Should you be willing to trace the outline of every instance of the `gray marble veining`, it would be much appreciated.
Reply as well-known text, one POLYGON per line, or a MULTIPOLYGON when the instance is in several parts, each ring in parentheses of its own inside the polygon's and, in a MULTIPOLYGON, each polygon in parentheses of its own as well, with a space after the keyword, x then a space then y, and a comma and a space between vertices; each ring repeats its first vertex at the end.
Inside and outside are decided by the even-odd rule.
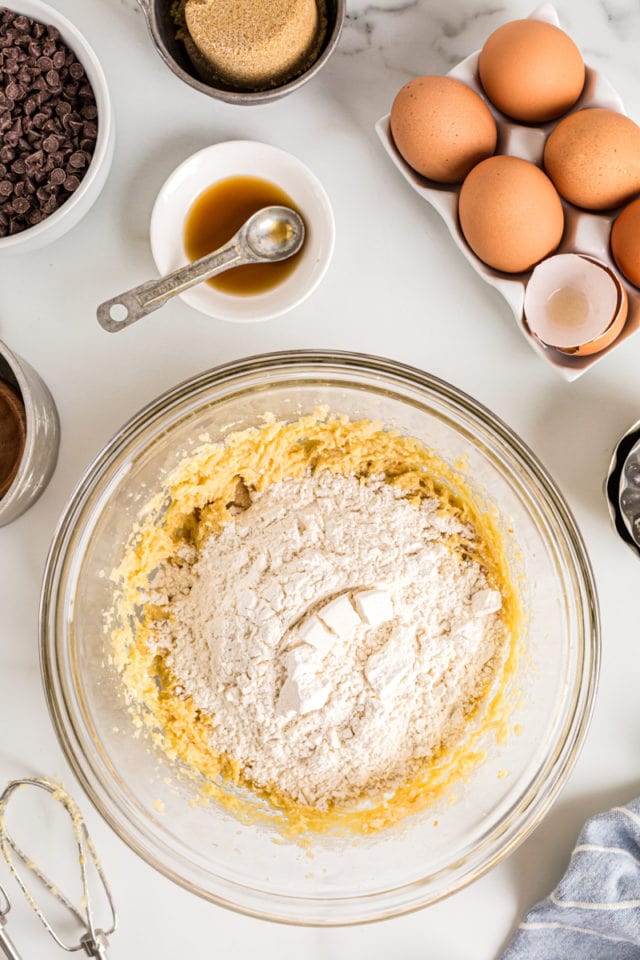
MULTIPOLYGON (((357 57, 362 77, 379 88, 422 73, 443 73, 482 45, 491 32, 507 20, 528 16, 536 4, 530 0, 512 0, 508 3, 494 0, 379 0, 350 0, 345 28, 339 51, 345 57, 357 57), (380 74, 381 70, 391 74, 386 82, 380 74)), ((636 116, 640 113, 640 62, 637 52, 640 41, 640 3, 635 0, 558 0, 555 4, 561 24, 579 45, 587 62, 604 72, 621 94, 629 113, 636 116)))

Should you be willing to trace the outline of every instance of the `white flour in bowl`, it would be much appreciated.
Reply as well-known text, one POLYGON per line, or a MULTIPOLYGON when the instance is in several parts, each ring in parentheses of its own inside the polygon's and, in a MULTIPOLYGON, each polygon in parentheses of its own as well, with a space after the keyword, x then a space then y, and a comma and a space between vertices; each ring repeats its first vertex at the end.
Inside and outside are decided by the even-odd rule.
POLYGON ((463 732, 466 716, 491 680, 505 631, 499 617, 501 593, 490 588, 478 563, 462 559, 446 545, 449 537, 466 531, 430 498, 413 505, 387 482, 323 473, 278 482, 252 497, 251 505, 206 541, 202 549, 188 548, 182 565, 167 562, 157 574, 149 601, 165 606, 165 617, 152 625, 152 644, 162 650, 185 695, 213 718, 212 749, 238 761, 246 777, 257 786, 275 788, 289 798, 323 809, 399 783, 463 732))

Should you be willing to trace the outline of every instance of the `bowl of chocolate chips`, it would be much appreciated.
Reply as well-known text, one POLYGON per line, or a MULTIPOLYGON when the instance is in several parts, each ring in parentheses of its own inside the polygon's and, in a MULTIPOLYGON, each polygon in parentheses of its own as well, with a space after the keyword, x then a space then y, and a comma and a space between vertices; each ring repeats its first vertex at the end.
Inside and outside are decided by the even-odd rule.
POLYGON ((0 3, 0 255, 29 252, 56 240, 79 222, 97 199, 106 181, 113 156, 114 128, 110 98, 103 70, 92 48, 76 27, 52 7, 38 0, 16 0, 5 6, 0 3))

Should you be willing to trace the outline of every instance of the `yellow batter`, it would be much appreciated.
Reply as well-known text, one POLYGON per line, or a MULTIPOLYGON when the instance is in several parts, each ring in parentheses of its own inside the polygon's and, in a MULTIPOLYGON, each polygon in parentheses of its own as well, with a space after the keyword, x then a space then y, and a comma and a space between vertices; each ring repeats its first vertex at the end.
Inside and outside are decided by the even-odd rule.
POLYGON ((518 659, 521 610, 514 587, 496 512, 473 495, 462 470, 453 469, 416 439, 385 429, 381 423, 367 420, 353 421, 319 411, 288 424, 265 417, 265 425, 229 435, 223 444, 204 444, 177 467, 155 499, 148 504, 126 550, 124 560, 111 576, 117 585, 116 619, 119 625, 113 632, 113 660, 121 673, 136 721, 148 729, 154 742, 199 781, 199 802, 215 801, 244 821, 267 820, 290 838, 332 831, 371 834, 424 809, 445 794, 451 799, 453 784, 465 780, 476 765, 484 759, 487 733, 502 743, 507 733, 508 719, 519 694, 511 687, 518 659), (490 585, 501 591, 503 602, 501 616, 505 629, 505 647, 493 677, 469 716, 467 737, 389 795, 368 796, 359 804, 320 810, 297 803, 279 794, 276 789, 258 791, 244 781, 238 761, 215 753, 210 746, 211 718, 196 709, 190 699, 176 693, 174 680, 161 655, 152 653, 146 643, 146 627, 164 612, 147 601, 139 625, 133 631, 134 611, 150 586, 150 575, 168 558, 179 558, 180 547, 186 543, 202 544, 234 515, 229 511, 244 486, 259 491, 280 480, 319 470, 360 477, 382 476, 414 502, 426 496, 439 498, 443 510, 475 530, 475 538, 449 537, 450 549, 481 564, 490 585))

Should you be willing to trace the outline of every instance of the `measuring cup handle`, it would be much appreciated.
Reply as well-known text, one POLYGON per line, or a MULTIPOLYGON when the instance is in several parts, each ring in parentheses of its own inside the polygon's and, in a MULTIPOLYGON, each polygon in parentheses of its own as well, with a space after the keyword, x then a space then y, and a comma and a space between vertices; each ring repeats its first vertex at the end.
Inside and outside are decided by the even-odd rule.
POLYGON ((162 278, 142 284, 105 302, 98 307, 97 316, 100 325, 109 332, 117 332, 166 304, 170 299, 197 284, 231 268, 248 262, 247 256, 240 250, 235 237, 229 243, 217 251, 162 278))

